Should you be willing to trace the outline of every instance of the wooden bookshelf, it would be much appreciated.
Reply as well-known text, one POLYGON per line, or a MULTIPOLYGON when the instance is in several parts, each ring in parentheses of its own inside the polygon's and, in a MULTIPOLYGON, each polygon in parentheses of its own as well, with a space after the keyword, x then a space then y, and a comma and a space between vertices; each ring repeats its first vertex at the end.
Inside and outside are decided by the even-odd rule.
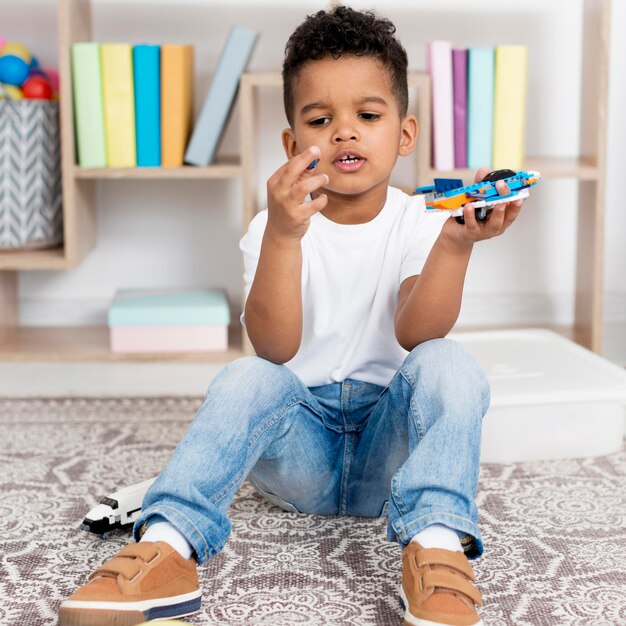
POLYGON ((110 362, 129 361, 144 362, 149 361, 226 363, 243 356, 241 327, 237 325, 229 328, 229 350, 222 352, 188 353, 176 354, 169 353, 133 354, 115 354, 110 350, 109 329, 104 326, 86 327, 22 327, 15 325, 0 327, 0 361, 93 362, 110 362))
MULTIPOLYGON (((281 88, 281 78, 279 73, 245 74, 240 85, 240 158, 225 159, 210 167, 85 169, 76 166, 69 51, 72 43, 92 40, 91 0, 58 0, 59 70, 61 77, 60 101, 64 228, 64 246, 48 250, 0 251, 0 360, 7 360, 159 360, 206 360, 224 362, 253 351, 246 337, 235 339, 231 350, 217 355, 147 355, 139 357, 112 355, 108 349, 108 332, 106 328, 19 328, 18 323, 17 271, 70 269, 79 264, 97 242, 97 213, 96 188, 100 181, 131 180, 241 180, 243 191, 243 225, 244 231, 257 210, 256 201, 258 185, 256 178, 255 148, 258 135, 256 91, 262 87, 281 88)), ((575 319, 573 328, 560 330, 598 353, 602 347, 605 167, 610 17, 611 0, 581 0, 583 8, 583 51, 580 129, 580 156, 573 158, 528 156, 525 168, 539 170, 546 179, 568 179, 576 181, 579 192, 575 319)), ((411 85, 417 92, 417 109, 421 132, 416 157, 416 184, 427 184, 436 176, 452 176, 469 180, 475 173, 467 169, 444 172, 433 170, 430 165, 430 87, 427 75, 416 73, 410 76, 411 85)))

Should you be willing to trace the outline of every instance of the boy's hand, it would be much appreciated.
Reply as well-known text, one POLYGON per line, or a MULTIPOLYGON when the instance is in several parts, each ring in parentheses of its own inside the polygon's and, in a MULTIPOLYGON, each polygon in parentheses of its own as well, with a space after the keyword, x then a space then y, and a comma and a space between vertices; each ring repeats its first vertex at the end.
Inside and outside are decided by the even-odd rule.
POLYGON ((312 146, 291 159, 274 173, 269 179, 267 184, 268 204, 268 219, 267 230, 269 234, 286 241, 290 240, 299 242, 308 229, 311 216, 325 207, 328 201, 327 195, 323 194, 318 195, 310 201, 306 201, 306 196, 313 193, 329 181, 327 174, 313 175, 314 170, 308 170, 309 164, 320 156, 320 149, 316 146, 312 146))
MULTIPOLYGON (((484 222, 477 222, 475 215, 475 210, 472 203, 465 206, 464 211, 465 224, 460 224, 451 216, 445 223, 441 232, 441 237, 448 243, 461 250, 470 248, 475 242, 501 235, 513 222, 519 213, 524 200, 519 200, 511 202, 505 202, 493 206, 489 213, 488 219, 484 222)), ((506 195, 510 193, 508 186, 502 181, 497 181, 496 187, 500 195, 506 195)), ((475 183, 481 182, 490 170, 485 167, 478 170, 475 176, 475 183)))

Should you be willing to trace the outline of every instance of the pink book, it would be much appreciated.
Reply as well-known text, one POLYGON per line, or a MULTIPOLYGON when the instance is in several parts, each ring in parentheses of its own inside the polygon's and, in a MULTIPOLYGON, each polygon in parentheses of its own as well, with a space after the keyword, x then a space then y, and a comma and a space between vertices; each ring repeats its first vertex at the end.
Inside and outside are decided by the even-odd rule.
POLYGON ((452 49, 453 78, 453 100, 454 122, 454 162, 455 168, 467 168, 467 57, 467 49, 452 49))
POLYGON ((211 352, 226 351, 228 347, 228 327, 219 325, 211 326, 120 326, 110 328, 111 350, 115 353, 170 353, 193 352, 211 352))
POLYGON ((440 170, 452 170, 454 166, 453 78, 452 71, 452 50, 451 43, 446 41, 433 41, 428 43, 427 54, 429 72, 431 77, 433 126, 432 131, 432 147, 433 155, 432 160, 434 168, 440 170))

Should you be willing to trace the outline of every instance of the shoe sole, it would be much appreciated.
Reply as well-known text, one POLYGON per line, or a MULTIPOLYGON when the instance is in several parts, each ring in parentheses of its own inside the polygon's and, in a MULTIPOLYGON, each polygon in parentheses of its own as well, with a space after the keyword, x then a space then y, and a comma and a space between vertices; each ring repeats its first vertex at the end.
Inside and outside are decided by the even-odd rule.
POLYGON ((199 610, 201 605, 201 590, 174 597, 132 602, 65 601, 60 605, 58 626, 134 626, 147 621, 182 617, 193 614, 199 610))
MULTIPOLYGON (((400 600, 402 607, 405 611, 404 616, 404 626, 446 626, 445 623, 435 622, 416 617, 408 611, 408 602, 404 591, 402 585, 400 587, 400 600)), ((479 621, 470 626, 485 626, 481 619, 479 621)), ((451 624, 447 626, 455 626, 451 624)))

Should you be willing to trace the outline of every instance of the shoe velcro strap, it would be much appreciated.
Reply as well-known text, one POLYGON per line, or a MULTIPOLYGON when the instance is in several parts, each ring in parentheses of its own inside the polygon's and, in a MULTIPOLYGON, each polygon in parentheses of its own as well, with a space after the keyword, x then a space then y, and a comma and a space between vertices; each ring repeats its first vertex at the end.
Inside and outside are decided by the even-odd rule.
POLYGON ((482 605, 483 601, 482 596, 478 589, 466 579, 458 574, 442 569, 429 569, 421 576, 421 582, 423 589, 436 588, 449 590, 463 594, 472 600, 475 604, 482 605))
POLYGON ((105 563, 92 574, 89 578, 90 581, 99 577, 116 577, 121 574, 125 578, 128 580, 132 580, 141 570, 141 566, 137 559, 132 559, 121 557, 115 557, 105 563))
POLYGON ((432 548, 418 550, 416 554, 416 562, 418 567, 425 565, 438 565, 448 567, 457 570, 472 581, 476 581, 475 575, 465 555, 461 552, 454 552, 447 550, 432 548))
POLYGON ((156 544, 152 542, 139 542, 135 543, 131 543, 124 547, 116 556, 118 557, 139 558, 146 562, 150 562, 159 554, 159 550, 156 544))
POLYGON ((154 543, 148 542, 130 543, 125 547, 113 558, 106 562, 89 577, 89 581, 102 576, 109 576, 117 577, 120 573, 128 580, 133 579, 141 570, 141 566, 139 560, 149 563, 160 554, 158 548, 154 543))

